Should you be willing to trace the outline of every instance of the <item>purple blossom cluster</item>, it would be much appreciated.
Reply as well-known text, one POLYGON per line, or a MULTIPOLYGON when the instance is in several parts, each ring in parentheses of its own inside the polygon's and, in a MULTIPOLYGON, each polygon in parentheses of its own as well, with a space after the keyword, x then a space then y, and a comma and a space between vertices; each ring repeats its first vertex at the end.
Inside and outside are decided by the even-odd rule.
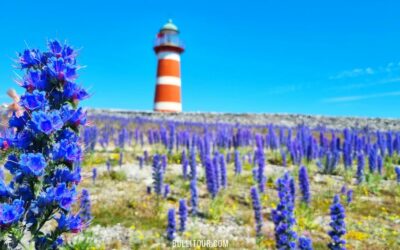
POLYGON ((331 220, 330 225, 332 229, 328 233, 331 238, 332 241, 328 244, 329 249, 334 250, 343 250, 347 249, 345 247, 346 241, 341 238, 346 234, 346 227, 344 219, 345 219, 345 210, 343 206, 342 206, 340 202, 340 198, 337 194, 333 200, 333 202, 330 208, 330 212, 331 220))
POLYGON ((297 235, 293 228, 296 222, 294 215, 294 196, 293 198, 292 193, 291 183, 293 183, 293 179, 291 175, 287 171, 282 177, 278 179, 276 184, 280 201, 276 208, 277 209, 272 210, 272 219, 275 225, 275 240, 277 249, 296 249, 296 243, 297 235))
MULTIPOLYGON (((77 233, 84 229, 87 224, 86 217, 72 211, 72 206, 77 199, 76 185, 81 181, 79 164, 83 156, 79 134, 80 127, 86 124, 86 114, 79 106, 79 102, 89 96, 85 89, 75 83, 79 67, 76 63, 77 52, 67 44, 63 44, 55 40, 50 40, 48 44, 48 48, 45 52, 35 49, 28 49, 21 53, 17 59, 18 67, 24 71, 24 76, 18 81, 19 85, 25 89, 20 101, 21 110, 13 113, 9 120, 9 126, 4 136, 0 137, 0 149, 3 153, 8 155, 4 166, 12 176, 12 180, 8 183, 2 180, 0 186, 0 191, 2 195, 0 206, 0 224, 2 235, 0 242, 0 248, 5 249, 21 247, 21 238, 16 235, 29 235, 30 241, 35 243, 35 249, 58 249, 63 242, 62 235, 68 232, 77 233), (43 227, 51 220, 56 220, 56 227, 50 231, 44 231, 43 227)), ((87 148, 93 147, 91 143, 87 148)))
POLYGON ((190 202, 192 207, 192 214, 195 215, 197 214, 198 210, 198 196, 199 198, 197 186, 197 181, 196 179, 192 179, 190 183, 190 188, 191 198, 190 202))
POLYGON ((153 179, 153 185, 154 191, 157 195, 161 195, 162 193, 163 184, 164 172, 162 168, 161 155, 156 154, 156 155, 153 156, 152 175, 153 179))
POLYGON ((175 208, 174 210, 173 208, 168 210, 167 219, 168 219, 167 226, 166 234, 167 240, 172 241, 175 239, 176 235, 176 227, 175 212, 175 208))
POLYGON ((80 200, 80 215, 83 222, 88 223, 92 220, 91 208, 91 204, 89 192, 87 189, 82 189, 80 200))
POLYGON ((309 185, 309 179, 307 169, 305 166, 301 166, 299 170, 299 184, 302 196, 302 200, 304 203, 309 204, 311 199, 310 189, 309 185))
POLYGON ((179 202, 179 216, 180 226, 179 231, 184 232, 186 229, 186 224, 188 213, 188 209, 186 204, 186 200, 185 199, 181 199, 179 202))
POLYGON ((310 238, 304 236, 300 236, 302 237, 299 237, 298 242, 298 249, 301 250, 313 250, 312 242, 310 238))
POLYGON ((254 215, 256 227, 256 233, 257 237, 263 236, 262 235, 262 229, 263 223, 262 208, 260 200, 258 191, 256 187, 252 187, 250 190, 251 200, 252 198, 252 204, 254 212, 254 215))

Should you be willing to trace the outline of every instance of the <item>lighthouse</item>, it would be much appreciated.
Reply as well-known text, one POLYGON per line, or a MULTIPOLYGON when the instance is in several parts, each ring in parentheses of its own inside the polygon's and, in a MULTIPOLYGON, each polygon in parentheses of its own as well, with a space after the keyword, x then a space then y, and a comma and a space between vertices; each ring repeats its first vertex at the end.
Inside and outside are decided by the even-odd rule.
POLYGON ((170 20, 160 29, 155 41, 154 50, 158 58, 157 75, 154 103, 154 111, 161 112, 182 112, 181 93, 181 85, 180 62, 180 55, 184 50, 183 45, 179 38, 179 31, 176 25, 170 20))

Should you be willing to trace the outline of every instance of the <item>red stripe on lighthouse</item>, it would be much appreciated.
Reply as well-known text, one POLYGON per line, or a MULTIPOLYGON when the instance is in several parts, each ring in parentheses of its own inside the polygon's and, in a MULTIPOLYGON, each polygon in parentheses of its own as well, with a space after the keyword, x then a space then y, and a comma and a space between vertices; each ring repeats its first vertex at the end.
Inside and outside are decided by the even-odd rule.
POLYGON ((180 88, 179 86, 171 85, 166 85, 158 84, 156 87, 155 103, 156 102, 174 102, 181 103, 180 88))
POLYGON ((165 59, 161 59, 157 61, 159 62, 158 63, 157 76, 171 76, 180 77, 180 62, 175 60, 165 59))

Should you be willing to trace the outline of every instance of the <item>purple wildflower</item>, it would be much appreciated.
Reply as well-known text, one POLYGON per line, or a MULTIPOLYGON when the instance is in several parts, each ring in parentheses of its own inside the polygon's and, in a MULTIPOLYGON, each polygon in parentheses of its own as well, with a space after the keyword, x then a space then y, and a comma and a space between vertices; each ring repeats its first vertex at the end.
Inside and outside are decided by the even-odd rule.
POLYGON ((278 194, 280 201, 276 209, 272 210, 272 219, 275 225, 275 233, 276 249, 295 249, 296 245, 296 241, 297 235, 293 229, 296 222, 294 215, 294 206, 291 188, 292 179, 291 175, 287 172, 282 177, 278 179, 277 184, 278 194))
POLYGON ((381 155, 378 155, 377 158, 377 166, 378 172, 381 176, 382 175, 383 165, 383 159, 381 155))
POLYGON ((311 239, 307 237, 303 236, 301 236, 300 238, 299 236, 298 243, 298 249, 301 250, 313 250, 312 243, 311 239))
POLYGON ((164 187, 164 191, 163 196, 165 198, 167 198, 170 192, 170 187, 167 183, 164 187))
POLYGON ((240 158, 240 154, 238 150, 235 150, 234 154, 234 158, 235 172, 236 175, 240 174, 242 171, 242 163, 240 158))
POLYGON ((192 214, 195 215, 197 214, 198 206, 198 194, 197 185, 197 181, 196 179, 192 179, 190 183, 191 202, 192 210, 192 214))
POLYGON ((306 203, 307 204, 309 204, 311 199, 310 194, 309 179, 307 171, 307 169, 305 166, 301 166, 299 172, 299 184, 302 195, 302 201, 306 203))
POLYGON ((153 182, 154 191, 157 195, 161 195, 162 191, 163 183, 163 177, 164 173, 162 169, 161 158, 161 156, 156 154, 153 158, 152 172, 153 182))
POLYGON ((188 209, 186 204, 186 200, 185 199, 181 199, 179 202, 179 213, 180 227, 179 231, 184 232, 186 229, 186 222, 188 213, 188 209))
POLYGON ((220 182, 222 187, 225 188, 227 187, 227 171, 226 166, 225 159, 223 154, 220 154, 219 157, 219 161, 221 182, 220 182))
POLYGON ((215 174, 214 167, 215 167, 213 163, 209 157, 206 158, 205 167, 206 176, 207 188, 208 190, 211 195, 212 198, 216 198, 215 197, 218 191, 216 182, 217 180, 215 174))
POLYGON ((328 248, 332 250, 344 250, 345 248, 346 241, 340 238, 346 234, 346 227, 344 219, 345 219, 345 210, 343 206, 341 205, 339 196, 335 195, 333 202, 330 208, 331 221, 330 224, 332 230, 328 232, 328 233, 332 240, 328 245, 328 248))
POLYGON ((169 241, 173 241, 175 239, 176 229, 175 212, 176 211, 172 208, 168 210, 168 214, 167 216, 168 220, 166 234, 167 234, 167 238, 169 241))
POLYGON ((89 191, 86 189, 82 189, 80 201, 80 214, 81 218, 84 223, 89 223, 92 219, 91 209, 91 205, 89 191))
POLYGON ((361 153, 359 153, 357 157, 357 171, 356 176, 358 184, 360 184, 365 181, 364 170, 364 166, 365 164, 364 159, 364 155, 361 153))
POLYGON ((20 200, 14 200, 11 204, 5 203, 0 203, 0 225, 2 228, 10 226, 11 224, 15 223, 20 219, 24 212, 25 211, 24 206, 24 201, 20 200))
POLYGON ((189 162, 190 166, 190 171, 191 179, 196 179, 197 177, 197 171, 196 156, 196 152, 194 146, 192 146, 190 150, 190 158, 189 162))
POLYGON ((346 195, 347 197, 347 204, 350 204, 353 200, 353 190, 349 189, 351 190, 348 190, 346 195))
POLYGON ((253 208, 254 212, 254 216, 256 225, 256 233, 257 237, 260 237, 262 234, 261 229, 262 231, 263 221, 262 212, 262 208, 259 196, 258 191, 256 187, 252 187, 250 190, 250 194, 251 194, 253 208))
POLYGON ((28 154, 22 154, 19 163, 23 172, 26 174, 30 174, 35 176, 39 176, 42 175, 47 165, 46 161, 42 154, 40 153, 30 153, 28 154))

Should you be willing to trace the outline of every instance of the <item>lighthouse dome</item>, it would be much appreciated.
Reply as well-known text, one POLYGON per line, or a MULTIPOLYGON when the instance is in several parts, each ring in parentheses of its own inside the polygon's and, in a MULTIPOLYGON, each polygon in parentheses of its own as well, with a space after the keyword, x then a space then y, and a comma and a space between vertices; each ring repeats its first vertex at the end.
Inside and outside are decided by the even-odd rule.
POLYGON ((162 27, 160 30, 160 32, 166 32, 170 31, 178 33, 179 31, 177 26, 173 23, 171 19, 169 19, 167 23, 163 26, 162 27))

